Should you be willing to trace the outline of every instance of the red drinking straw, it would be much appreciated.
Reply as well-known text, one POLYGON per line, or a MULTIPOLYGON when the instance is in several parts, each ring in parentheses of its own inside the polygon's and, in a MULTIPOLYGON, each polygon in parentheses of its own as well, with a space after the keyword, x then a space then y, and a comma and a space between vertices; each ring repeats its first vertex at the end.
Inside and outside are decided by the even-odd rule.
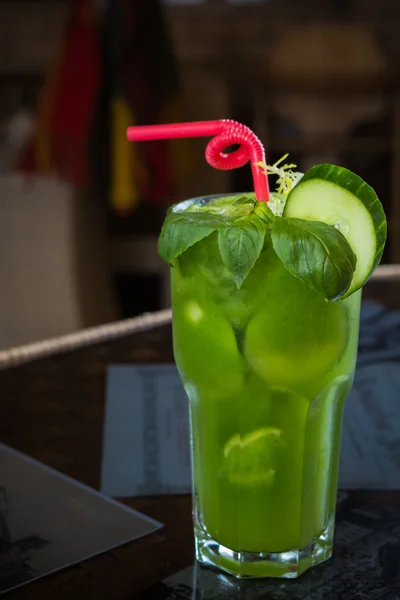
POLYGON ((258 201, 269 201, 269 189, 267 176, 256 163, 265 163, 265 154, 263 146, 259 139, 248 127, 233 120, 224 119, 222 120, 208 121, 129 127, 127 131, 127 137, 129 141, 147 141, 165 139, 214 136, 207 145, 205 155, 207 161, 212 167, 223 170, 228 170, 241 167, 250 160, 256 197, 258 201), (224 149, 233 144, 240 145, 238 149, 231 153, 224 153, 224 149))

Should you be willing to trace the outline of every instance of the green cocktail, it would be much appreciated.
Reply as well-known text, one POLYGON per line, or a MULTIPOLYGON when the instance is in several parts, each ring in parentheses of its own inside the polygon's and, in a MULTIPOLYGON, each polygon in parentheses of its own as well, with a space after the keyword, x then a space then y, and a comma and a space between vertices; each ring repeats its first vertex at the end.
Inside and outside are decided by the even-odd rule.
POLYGON ((176 363, 190 402, 196 550, 197 560, 242 577, 295 577, 311 566, 331 557, 343 405, 352 384, 356 360, 361 292, 359 283, 375 266, 385 239, 378 235, 373 246, 359 261, 352 250, 360 237, 349 227, 348 236, 342 235, 336 221, 327 217, 325 222, 285 217, 287 211, 297 212, 296 196, 306 183, 299 183, 288 197, 284 214, 275 206, 275 215, 252 195, 193 199, 171 208, 160 239, 160 254, 171 263, 174 352, 176 363))
POLYGON ((236 196, 198 198, 170 207, 159 238, 159 255, 171 265, 174 351, 177 366, 190 402, 196 556, 199 561, 241 577, 295 577, 314 564, 331 557, 343 405, 352 383, 356 359, 361 289, 381 259, 386 238, 386 221, 383 209, 373 189, 354 173, 334 165, 317 165, 304 174, 293 172, 294 165, 266 165, 263 146, 253 132, 236 121, 221 120, 129 127, 127 137, 133 141, 193 137, 214 136, 205 149, 208 164, 219 169, 238 168, 250 160, 255 192, 236 196), (277 175, 277 192, 270 194, 267 174, 277 175), (224 152, 231 145, 239 146, 231 154, 224 152))

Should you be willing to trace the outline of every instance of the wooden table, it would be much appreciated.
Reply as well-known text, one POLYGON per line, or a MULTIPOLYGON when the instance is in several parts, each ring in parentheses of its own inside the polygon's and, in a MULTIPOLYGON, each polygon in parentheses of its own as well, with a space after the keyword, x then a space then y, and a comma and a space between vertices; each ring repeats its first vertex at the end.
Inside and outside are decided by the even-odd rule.
MULTIPOLYGON (((59 353, 15 367, 0 371, 0 441, 37 459, 94 488, 99 488, 106 368, 111 363, 173 362, 170 324, 164 324, 146 331, 87 346, 73 351, 59 353)), ((127 504, 165 523, 166 527, 154 534, 16 590, 7 596, 10 600, 50 599, 59 600, 75 598, 126 600, 131 596, 192 563, 193 559, 193 541, 191 517, 191 500, 189 495, 127 499, 127 504)), ((380 300, 391 307, 400 307, 400 283, 373 282, 367 285, 365 296, 380 300)), ((372 497, 378 504, 400 504, 399 493, 376 494, 372 497)))

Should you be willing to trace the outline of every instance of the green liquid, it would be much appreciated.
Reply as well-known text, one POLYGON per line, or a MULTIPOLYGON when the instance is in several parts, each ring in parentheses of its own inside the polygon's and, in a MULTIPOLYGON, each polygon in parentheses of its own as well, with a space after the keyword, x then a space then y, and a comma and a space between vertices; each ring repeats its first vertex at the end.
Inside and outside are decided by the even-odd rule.
POLYGON ((213 233, 184 252, 171 270, 172 283, 174 351, 177 366, 190 401, 193 470, 195 497, 196 526, 219 543, 236 552, 277 553, 304 548, 322 534, 334 517, 343 404, 353 380, 357 348, 360 301, 360 291, 343 301, 330 303, 287 272, 275 254, 268 238, 260 257, 239 291, 221 260, 217 243, 217 234, 213 233))

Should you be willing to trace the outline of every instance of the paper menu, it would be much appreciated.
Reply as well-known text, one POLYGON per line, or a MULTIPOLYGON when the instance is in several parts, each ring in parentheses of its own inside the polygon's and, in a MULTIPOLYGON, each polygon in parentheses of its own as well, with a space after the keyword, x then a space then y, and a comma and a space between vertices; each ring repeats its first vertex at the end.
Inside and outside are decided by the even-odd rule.
MULTIPOLYGON (((191 488, 188 411, 188 402, 175 366, 161 364, 157 365, 114 365, 109 368, 107 385, 101 490, 106 494, 117 497, 158 494, 189 493, 191 488)), ((383 362, 358 368, 354 385, 347 399, 344 412, 339 482, 341 488, 391 489, 400 487, 400 375, 398 364, 393 362, 383 362)))

